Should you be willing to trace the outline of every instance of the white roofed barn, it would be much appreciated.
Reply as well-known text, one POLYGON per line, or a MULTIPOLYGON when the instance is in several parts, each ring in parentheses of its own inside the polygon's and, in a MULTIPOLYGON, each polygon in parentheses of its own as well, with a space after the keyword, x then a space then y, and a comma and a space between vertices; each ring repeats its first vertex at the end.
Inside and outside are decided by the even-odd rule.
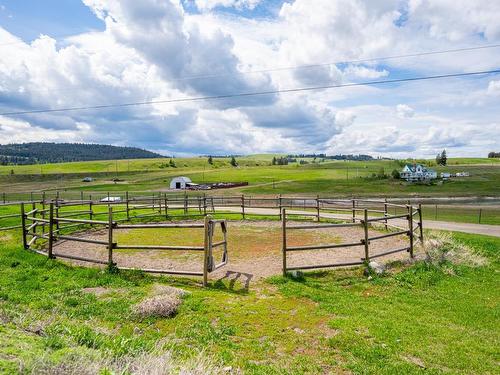
POLYGON ((175 177, 171 180, 170 185, 170 189, 186 189, 187 185, 191 183, 192 182, 190 178, 183 176, 178 176, 180 177, 175 177))

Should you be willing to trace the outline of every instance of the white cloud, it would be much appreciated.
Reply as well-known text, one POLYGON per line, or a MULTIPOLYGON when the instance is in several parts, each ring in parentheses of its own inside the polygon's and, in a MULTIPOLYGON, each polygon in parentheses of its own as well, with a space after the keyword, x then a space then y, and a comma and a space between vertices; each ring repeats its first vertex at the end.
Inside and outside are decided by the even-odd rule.
POLYGON ((487 92, 491 95, 500 95, 500 80, 494 80, 489 82, 487 92))
POLYGON ((409 106, 405 104, 399 104, 396 106, 396 110, 398 117, 405 119, 413 117, 415 112, 414 113, 414 109, 409 106))
POLYGON ((195 0, 196 5, 198 9, 204 11, 211 10, 217 7, 224 7, 226 8, 233 7, 237 9, 253 9, 263 0, 195 0))
MULTIPOLYGON (((196 0, 197 14, 188 14, 179 0, 83 0, 106 25, 105 31, 84 33, 57 43, 50 37, 42 36, 30 44, 19 43, 21 39, 0 28, 0 65, 0 112, 30 109, 121 103, 237 93, 374 80, 378 78, 489 69, 500 59, 500 49, 488 49, 452 54, 334 65, 328 63, 500 42, 500 5, 494 2, 483 0, 468 2, 446 0, 420 1, 381 0, 368 2, 359 0, 298 0, 284 3, 275 18, 248 18, 244 11, 268 4, 257 0, 196 0), (299 69, 241 74, 240 71, 254 71, 310 64, 318 66, 299 69), (219 8, 230 7, 242 12, 218 12, 219 8)), ((0 142, 40 139, 51 140, 64 139, 136 145, 176 153, 228 153, 278 151, 290 152, 313 151, 381 153, 395 155, 433 156, 437 148, 450 147, 471 154, 483 155, 485 147, 496 149, 500 147, 500 131, 497 122, 500 112, 496 103, 500 87, 499 80, 492 77, 420 82, 403 85, 356 87, 289 94, 184 103, 5 117, 0 118, 0 142)))

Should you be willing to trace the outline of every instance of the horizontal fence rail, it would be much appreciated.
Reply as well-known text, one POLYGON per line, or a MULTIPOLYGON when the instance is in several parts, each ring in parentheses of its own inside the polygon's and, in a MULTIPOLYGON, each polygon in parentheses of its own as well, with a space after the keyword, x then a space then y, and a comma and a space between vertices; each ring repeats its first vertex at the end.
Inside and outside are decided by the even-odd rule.
MULTIPOLYGON (((358 206, 358 202, 363 203, 370 202, 372 205, 375 201, 360 200, 360 201, 352 200, 351 204, 352 219, 351 223, 345 223, 305 225, 287 225, 289 210, 283 207, 281 212, 282 230, 282 272, 285 277, 288 271, 317 269, 339 267, 354 266, 367 263, 373 258, 377 258, 404 251, 409 252, 410 257, 414 258, 414 240, 415 232, 418 231, 418 239, 423 245, 423 237, 422 214, 420 205, 416 208, 410 205, 400 206, 406 210, 406 214, 390 215, 387 210, 387 201, 376 201, 379 204, 383 204, 384 210, 371 209, 365 208, 361 209, 363 213, 363 217, 357 217, 356 213, 360 211, 358 206), (326 228, 344 228, 347 227, 362 227, 364 236, 358 241, 352 242, 298 246, 289 246, 287 242, 287 232, 290 230, 314 230, 326 228), (289 266, 287 254, 291 252, 302 251, 334 250, 341 248, 353 248, 356 247, 363 247, 364 255, 359 261, 345 262, 322 264, 306 264, 298 266, 289 266), (407 236, 409 239, 409 246, 396 249, 383 251, 382 253, 370 254, 370 246, 371 242, 395 236, 407 236), (389 222, 397 220, 407 224, 407 229, 402 228, 398 231, 369 236, 369 227, 373 225, 383 225, 388 231, 389 222), (382 217, 369 218, 369 212, 383 213, 382 217), (414 226, 414 216, 418 214, 418 221, 416 226, 414 226)), ((327 200, 330 205, 334 200, 327 200)), ((317 218, 318 223, 321 217, 319 214, 317 218)), ((345 216, 343 220, 349 220, 345 216)), ((312 254, 310 258, 315 258, 312 254)))
MULTIPOLYGON (((409 202, 403 204, 385 199, 345 199, 322 197, 286 197, 282 196, 264 197, 241 195, 219 196, 209 196, 196 192, 188 194, 156 193, 149 194, 133 192, 86 193, 86 192, 57 191, 55 192, 27 193, 12 195, 5 199, 5 204, 0 198, 0 207, 7 209, 6 215, 0 215, 0 231, 15 230, 21 228, 21 214, 9 212, 14 208, 19 212, 20 203, 25 203, 27 213, 34 207, 38 208, 37 215, 42 218, 48 216, 47 208, 49 203, 56 203, 56 216, 62 218, 77 218, 85 216, 90 220, 99 219, 108 214, 104 207, 116 207, 115 214, 125 213, 124 217, 116 221, 127 221, 134 218, 140 219, 144 218, 165 217, 166 219, 178 217, 202 217, 210 213, 223 212, 236 215, 247 216, 272 216, 281 217, 281 209, 302 210, 302 216, 311 216, 318 221, 329 215, 350 215, 352 223, 362 221, 363 211, 367 209, 371 220, 383 221, 388 227, 396 225, 378 217, 403 215, 409 202), (114 197, 118 197, 118 201, 105 201, 114 197)), ((475 209, 469 208, 463 209, 469 221, 474 215, 478 223, 495 222, 499 212, 485 207, 475 209)), ((413 210, 412 215, 418 216, 424 212, 426 219, 438 220, 441 215, 445 216, 455 212, 452 206, 425 205, 421 213, 413 210)))
MULTIPOLYGON (((213 220, 209 215, 205 216, 203 223, 154 223, 120 224, 118 220, 114 220, 114 208, 110 205, 107 212, 108 220, 97 220, 78 218, 69 218, 56 216, 59 206, 49 202, 49 208, 41 210, 36 208, 26 211, 25 204, 21 202, 22 236, 24 248, 49 257, 68 259, 106 265, 120 269, 133 269, 147 272, 180 275, 203 276, 203 286, 207 285, 208 279, 208 274, 228 263, 227 228, 226 220, 213 220), (203 258, 202 271, 185 271, 181 270, 138 268, 121 267, 114 262, 113 255, 113 250, 159 250, 203 252, 203 258), (115 241, 114 231, 124 229, 130 230, 137 229, 158 229, 161 228, 175 229, 186 228, 196 228, 204 230, 203 245, 197 246, 128 244, 120 244, 115 241), (62 240, 87 243, 104 246, 107 251, 107 260, 97 259, 71 254, 63 254, 55 251, 55 243, 62 240), (107 231, 107 240, 101 240, 60 233, 64 228, 98 226, 107 231), (222 229, 223 241, 213 242, 214 230, 218 224, 222 229), (222 258, 218 264, 214 262, 213 249, 222 246, 222 258), (36 232, 37 227, 47 227, 47 231, 36 232), (47 218, 36 217, 40 213, 49 213, 47 218), (68 226, 58 227, 60 223, 72 223, 68 226), (37 240, 43 240, 43 243, 37 243, 37 240)), ((87 214, 87 211, 79 211, 80 214, 87 214)))
MULTIPOLYGON (((162 270, 142 269, 147 272, 198 275, 203 276, 203 284, 207 284, 207 274, 227 264, 227 220, 215 220, 210 216, 215 213, 222 213, 227 216, 240 214, 243 219, 258 215, 279 217, 282 225, 282 241, 283 273, 292 270, 337 267, 367 263, 372 258, 376 258, 406 250, 412 258, 416 240, 423 244, 422 206, 390 203, 385 200, 342 199, 295 197, 205 196, 190 196, 186 195, 174 197, 163 194, 148 196, 132 197, 127 193, 121 201, 96 201, 91 199, 71 200, 43 200, 36 203, 19 203, 21 223, 15 228, 22 228, 23 247, 46 255, 51 258, 58 257, 85 261, 117 267, 113 260, 113 250, 142 250, 195 251, 204 253, 203 271, 162 270), (130 244, 116 243, 114 233, 119 230, 156 229, 170 229, 193 228, 204 229, 204 244, 197 246, 130 244), (333 231, 338 228, 361 228, 359 240, 341 243, 295 246, 287 246, 287 231, 328 229, 333 231), (288 267, 287 262, 287 252, 311 252, 311 260, 315 250, 350 248, 354 251, 363 250, 364 255, 358 261, 288 267), (58 241, 75 241, 104 246, 107 250, 108 261, 85 258, 75 255, 65 255, 54 252, 54 244, 58 241), (370 252, 370 244, 374 241, 403 235, 409 242, 408 246, 397 249, 389 249, 377 254, 370 252), (75 230, 97 228, 107 231, 107 240, 87 238, 72 234, 75 230), (204 222, 133 222, 132 219, 169 220, 176 218, 197 218, 204 217, 204 222), (221 225, 224 240, 213 242, 214 227, 221 225), (213 249, 223 248, 222 260, 216 264, 213 258, 213 249), (373 226, 382 227, 387 231, 370 235, 368 229, 373 226), (292 220, 300 219, 310 222, 287 225, 292 220)), ((0 216, 0 220, 16 219, 16 213, 0 216)))

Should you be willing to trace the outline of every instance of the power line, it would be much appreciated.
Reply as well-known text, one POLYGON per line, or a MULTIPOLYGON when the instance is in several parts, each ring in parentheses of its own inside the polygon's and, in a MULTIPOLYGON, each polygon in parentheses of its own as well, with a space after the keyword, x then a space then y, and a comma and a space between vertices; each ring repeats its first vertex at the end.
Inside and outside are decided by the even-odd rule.
POLYGON ((1 116, 7 116, 29 114, 63 112, 82 110, 99 109, 126 107, 147 105, 202 101, 226 99, 231 98, 248 97, 287 93, 310 91, 339 88, 362 86, 370 86, 374 85, 395 83, 419 81, 461 77, 483 75, 500 73, 500 68, 493 70, 459 73, 443 74, 440 75, 413 77, 396 79, 372 81, 331 85, 316 86, 297 88, 262 91, 221 95, 159 100, 113 104, 98 105, 90 106, 72 107, 53 109, 46 109, 0 113, 1 116))
POLYGON ((415 57, 442 54, 478 50, 483 49, 496 48, 500 47, 500 44, 495 44, 489 45, 442 50, 438 50, 423 52, 408 54, 404 54, 381 57, 377 57, 364 59, 350 60, 313 64, 309 64, 275 68, 256 70, 244 71, 236 73, 226 73, 206 75, 198 75, 178 78, 177 80, 185 80, 209 77, 217 77, 226 75, 259 73, 272 72, 287 70, 303 69, 328 66, 332 65, 351 64, 355 64, 378 61, 382 61, 394 59, 415 57))
MULTIPOLYGON (((405 58, 428 56, 452 53, 472 51, 486 49, 496 48, 500 47, 500 44, 490 44, 492 45, 487 45, 471 47, 466 47, 453 49, 439 50, 406 54, 369 58, 365 59, 349 60, 311 64, 299 65, 283 67, 280 67, 265 69, 240 71, 200 75, 196 75, 181 77, 177 77, 163 80, 166 82, 187 81, 208 78, 214 78, 230 76, 250 74, 267 73, 291 70, 308 69, 336 65, 358 64, 363 63, 379 61, 384 61, 405 58)), ((40 89, 30 90, 27 92, 56 92, 74 90, 74 87, 66 87, 68 88, 52 89, 40 89)), ((17 42, 12 43, 16 44, 17 42)))

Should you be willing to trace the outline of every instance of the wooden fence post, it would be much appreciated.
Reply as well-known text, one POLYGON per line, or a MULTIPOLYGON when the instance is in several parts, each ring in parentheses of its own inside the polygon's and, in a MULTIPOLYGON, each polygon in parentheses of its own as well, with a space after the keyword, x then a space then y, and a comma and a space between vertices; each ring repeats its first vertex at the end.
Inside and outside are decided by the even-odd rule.
POLYGON ((410 258, 412 258, 414 257, 413 252, 413 244, 414 240, 413 225, 413 216, 412 207, 411 205, 407 205, 408 215, 409 239, 410 243, 410 248, 409 250, 410 254, 410 258))
MULTIPOLYGON (((387 198, 385 198, 384 203, 384 217, 387 217, 388 216, 388 211, 387 198)), ((385 230, 389 229, 388 228, 387 224, 388 222, 387 218, 385 220, 385 230)))
POLYGON ((113 267, 113 246, 114 248, 113 241, 113 209, 110 205, 110 207, 108 207, 108 255, 108 265, 110 269, 113 267))
POLYGON ((352 199, 352 222, 355 223, 356 219, 356 203, 355 199, 352 199))
POLYGON ((280 193, 278 196, 279 213, 279 217, 281 221, 282 219, 282 197, 280 193))
POLYGON ((242 217, 244 221, 245 219, 245 199, 243 193, 241 196, 241 203, 242 217))
POLYGON ((55 258, 53 254, 53 245, 54 235, 53 231, 54 215, 54 204, 50 202, 49 211, 49 220, 48 241, 48 257, 51 258, 55 258))
MULTIPOLYGON (((58 198, 56 198, 55 209, 55 217, 58 218, 59 218, 59 207, 58 198)), ((60 233, 59 234, 60 226, 60 225, 58 220, 55 220, 56 226, 56 230, 59 235, 60 233)))
POLYGON ((317 195, 316 200, 316 204, 317 218, 317 222, 320 222, 320 200, 319 195, 317 195))
POLYGON ((368 211, 365 207, 364 212, 364 218, 363 222, 364 230, 364 246, 365 256, 365 260, 368 265, 369 261, 369 241, 368 222, 368 211))
POLYGON ((126 191, 126 217, 128 222, 130 220, 129 207, 129 193, 130 192, 126 191))
POLYGON ((167 195, 168 194, 164 193, 164 198, 165 218, 168 219, 168 200, 167 195))
POLYGON ((209 252, 209 243, 210 227, 209 229, 210 221, 210 215, 206 215, 204 221, 204 254, 203 275, 203 285, 205 288, 208 284, 208 272, 209 252))
POLYGON ((6 203, 6 194, 4 191, 2 194, 3 199, 3 203, 6 203))
MULTIPOLYGON (((42 192, 42 198, 41 202, 42 208, 41 218, 44 219, 45 219, 46 215, 45 208, 46 210, 45 197, 45 192, 42 192)), ((42 235, 45 234, 45 222, 43 222, 42 225, 42 235)))
POLYGON ((482 208, 480 208, 479 211, 478 223, 480 224, 481 223, 482 213, 482 208))
MULTIPOLYGON (((32 213, 33 218, 37 219, 36 218, 36 216, 37 212, 35 211, 36 207, 36 204, 33 200, 32 203, 32 207, 33 215, 32 213)), ((37 227, 38 223, 35 219, 34 223, 36 223, 37 225, 34 225, 33 228, 33 233, 37 234, 36 233, 37 231, 37 227)))
POLYGON ((92 220, 93 218, 93 203, 90 199, 89 204, 89 219, 92 220))
POLYGON ((207 214, 207 202, 206 193, 204 193, 203 198, 203 213, 205 217, 207 214))
POLYGON ((28 249, 27 243, 26 230, 26 217, 24 203, 21 203, 20 210, 21 208, 21 217, 22 233, 22 237, 23 245, 24 249, 28 249))
POLYGON ((421 246, 424 246, 423 226, 422 211, 422 206, 420 202, 418 206, 419 224, 419 230, 420 240, 421 246))
POLYGON ((187 198, 187 194, 185 191, 184 196, 184 214, 187 215, 188 211, 188 203, 187 198))
POLYGON ((287 262, 286 255, 287 249, 286 228, 286 209, 283 208, 281 211, 282 231, 282 256, 283 264, 282 266, 283 276, 286 277, 287 271, 287 262))

